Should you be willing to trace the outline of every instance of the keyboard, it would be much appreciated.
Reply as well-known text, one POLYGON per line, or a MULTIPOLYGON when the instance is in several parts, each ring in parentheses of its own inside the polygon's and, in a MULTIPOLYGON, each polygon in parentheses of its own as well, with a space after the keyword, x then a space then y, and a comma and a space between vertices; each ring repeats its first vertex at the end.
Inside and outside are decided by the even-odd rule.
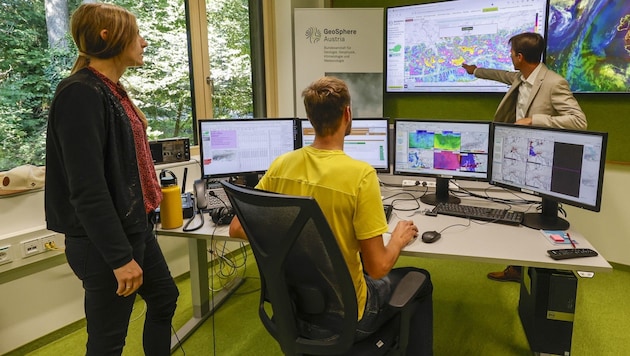
POLYGON ((222 186, 221 187, 206 189, 206 198, 207 204, 206 209, 210 210, 222 207, 231 207, 231 203, 228 198, 226 193, 222 186))
POLYGON ((511 210, 481 207, 458 204, 446 203, 439 203, 432 211, 433 213, 460 217, 512 225, 518 225, 523 221, 524 213, 511 210))
POLYGON ((569 248, 565 249, 553 249, 547 251, 550 257, 555 260, 559 260, 575 258, 584 257, 593 257, 598 255, 597 251, 587 248, 569 248))
POLYGON ((384 204, 383 206, 386 219, 386 221, 390 222, 389 221, 393 210, 393 206, 390 204, 384 204))

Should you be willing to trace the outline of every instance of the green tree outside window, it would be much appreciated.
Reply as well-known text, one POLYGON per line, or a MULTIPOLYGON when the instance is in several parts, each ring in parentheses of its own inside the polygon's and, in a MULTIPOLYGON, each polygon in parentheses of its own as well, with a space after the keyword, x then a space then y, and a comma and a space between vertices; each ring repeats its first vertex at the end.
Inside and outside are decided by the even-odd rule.
MULTIPOLYGON (((76 50, 68 33, 69 17, 81 0, 0 0, 0 172, 23 164, 44 165, 46 125, 49 106, 58 82, 68 75, 76 56, 76 50)), ((150 128, 149 139, 187 137, 194 143, 193 130, 194 121, 192 108, 185 8, 183 0, 160 0, 126 1, 105 1, 115 3, 132 11, 138 18, 141 33, 149 44, 145 51, 145 66, 127 70, 122 80, 130 95, 147 116, 150 128)), ((208 15, 212 77, 214 86, 213 105, 215 118, 251 117, 253 111, 251 81, 248 0, 210 0, 208 8, 208 15)))

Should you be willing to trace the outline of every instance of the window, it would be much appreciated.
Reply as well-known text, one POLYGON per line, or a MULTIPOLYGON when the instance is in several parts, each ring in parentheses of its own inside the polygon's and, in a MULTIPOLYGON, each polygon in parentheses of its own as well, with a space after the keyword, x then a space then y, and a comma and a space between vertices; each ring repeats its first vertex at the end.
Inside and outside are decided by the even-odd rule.
MULTIPOLYGON (((252 90, 250 65, 248 0, 188 0, 188 8, 198 5, 208 9, 205 13, 210 41, 199 42, 199 33, 189 30, 187 19, 205 15, 197 11, 187 16, 184 0, 145 1, 115 0, 108 2, 120 5, 136 14, 141 33, 150 45, 145 50, 145 63, 143 67, 128 69, 121 81, 134 101, 145 113, 149 121, 149 139, 187 137, 194 143, 194 119, 214 117, 252 117, 252 90), (192 71, 200 79, 191 80, 191 66, 200 65, 189 61, 189 53, 207 52, 209 43, 212 75, 204 76, 208 69, 192 71), (207 100, 200 100, 192 91, 204 90, 203 85, 191 86, 191 82, 204 83, 212 81, 215 94, 207 100), (207 108, 194 110, 193 106, 207 108)), ((46 125, 48 111, 57 83, 68 75, 76 57, 76 50, 69 32, 69 16, 80 4, 81 0, 3 0, 0 4, 0 93, 0 172, 24 164, 44 165, 46 125)))
POLYGON ((212 97, 213 113, 213 118, 247 118, 253 116, 251 53, 249 25, 249 15, 248 0, 207 0, 208 26, 208 46, 210 53, 210 75, 213 93, 212 97))

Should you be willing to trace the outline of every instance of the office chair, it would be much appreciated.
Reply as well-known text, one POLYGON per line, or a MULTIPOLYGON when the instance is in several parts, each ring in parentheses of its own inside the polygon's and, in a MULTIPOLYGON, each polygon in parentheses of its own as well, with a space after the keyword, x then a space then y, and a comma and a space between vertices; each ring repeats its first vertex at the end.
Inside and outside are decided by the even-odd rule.
POLYGON ((400 312, 376 332, 366 339, 355 342, 355 331, 357 327, 358 309, 355 291, 347 266, 331 229, 317 202, 312 197, 292 196, 262 191, 222 182, 229 199, 247 236, 260 273, 261 291, 259 306, 259 316, 267 331, 276 339, 285 355, 367 355, 404 354, 409 334, 409 320, 413 311, 413 303, 409 303, 420 289, 426 277, 421 272, 410 272, 405 276, 396 289, 389 303, 400 312), (305 336, 305 329, 310 330, 310 338, 305 336), (317 338, 312 337, 317 330, 317 338))

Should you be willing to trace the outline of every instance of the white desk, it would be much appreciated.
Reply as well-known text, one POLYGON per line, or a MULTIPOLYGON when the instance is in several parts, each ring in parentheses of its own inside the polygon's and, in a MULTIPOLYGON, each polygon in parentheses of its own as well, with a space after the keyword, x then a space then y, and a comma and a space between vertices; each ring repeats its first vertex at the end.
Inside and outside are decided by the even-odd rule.
MULTIPOLYGON (((550 242, 537 230, 522 226, 515 226, 479 221, 471 221, 461 218, 442 215, 437 217, 426 216, 420 212, 433 207, 425 204, 421 204, 421 209, 415 212, 405 211, 395 211, 390 221, 391 232, 399 219, 412 220, 418 226, 420 233, 429 230, 439 231, 451 225, 470 225, 466 226, 453 226, 443 231, 440 240, 430 244, 424 243, 419 238, 404 249, 402 254, 414 256, 464 260, 545 268, 598 272, 612 272, 612 267, 601 255, 594 257, 580 258, 557 261, 550 258, 546 251, 550 249, 571 248, 570 245, 555 245, 550 242)), ((582 248, 594 248, 583 235, 576 231, 569 229, 571 237, 577 242, 576 246, 582 248)), ((486 202, 479 199, 463 198, 461 204, 505 208, 505 205, 486 202)), ((409 203, 401 203, 398 207, 413 206, 409 203)))
MULTIPOLYGON (((208 274, 207 241, 213 240, 244 242, 244 240, 228 238, 228 226, 216 226, 206 212, 203 216, 205 222, 203 227, 195 231, 184 232, 183 228, 171 229, 163 229, 158 224, 157 235, 179 237, 188 239, 191 293, 193 312, 192 318, 171 337, 171 353, 179 346, 177 345, 191 335, 245 280, 237 276, 232 284, 224 288, 210 299, 209 278, 208 274)), ((196 220, 192 222, 190 228, 201 222, 197 215, 196 220)))
MULTIPOLYGON (((412 220, 418 226, 420 235, 425 231, 430 230, 440 231, 443 237, 432 243, 423 243, 420 237, 404 248, 402 255, 424 257, 453 259, 524 266, 519 303, 519 314, 531 348, 536 354, 541 353, 563 354, 571 349, 573 319, 578 282, 569 271, 612 272, 612 266, 601 256, 579 258, 564 260, 554 260, 548 256, 547 250, 572 247, 568 245, 554 245, 538 230, 526 227, 483 222, 443 215, 433 217, 424 215, 423 211, 434 207, 421 203, 420 209, 413 211, 394 211, 389 225, 392 232, 399 219, 412 220), (552 303, 552 293, 559 296, 554 301, 562 299, 565 303, 558 309, 557 303, 552 303), (546 335, 555 335, 551 339, 546 335)), ((462 198, 461 204, 499 208, 507 208, 502 204, 494 203, 476 198, 462 198)), ((576 231, 569 229, 570 237, 577 242, 577 247, 594 249, 585 237, 576 231)), ((402 209, 417 207, 416 202, 402 202, 393 205, 402 209)), ((387 197, 397 192, 389 189, 382 194, 387 197)), ((505 197, 506 193, 496 193, 495 197, 505 197)), ((515 210, 526 210, 528 206, 521 206, 515 210)), ((422 192, 411 192, 418 197, 422 192)))
MULTIPOLYGON (((550 269, 599 272, 612 272, 612 266, 601 256, 556 261, 550 258, 546 250, 563 247, 551 244, 538 230, 525 227, 473 221, 469 224, 467 219, 447 216, 429 217, 420 212, 431 207, 422 203, 420 209, 415 211, 394 211, 389 225, 392 231, 399 219, 414 220, 420 231, 433 230, 440 231, 450 225, 469 225, 451 227, 443 231, 441 239, 431 244, 423 243, 419 238, 403 250, 402 255, 508 264, 550 269)), ((228 226, 215 227, 206 213, 204 226, 197 231, 185 232, 181 229, 164 230, 158 227, 158 235, 189 238, 190 269, 193 306, 193 318, 176 333, 182 341, 192 333, 213 311, 210 304, 209 295, 207 257, 207 240, 216 239, 243 242, 243 240, 228 238, 228 226)), ((243 281, 242 278, 230 288, 219 293, 214 300, 214 308, 218 307, 243 281)), ((491 203, 475 198, 462 198, 462 204, 503 208, 502 204, 491 203)), ((593 248, 586 238, 576 231, 569 230, 573 239, 577 241, 578 247, 593 248)), ((394 205, 400 208, 412 208, 417 205, 413 202, 401 202, 394 205)), ((401 191, 390 188, 382 192, 387 197, 401 191)), ((171 344, 173 348, 177 346, 177 340, 174 336, 171 344)), ((420 191, 409 191, 416 196, 422 195, 420 191)), ((403 195, 397 198, 409 198, 403 195)))

